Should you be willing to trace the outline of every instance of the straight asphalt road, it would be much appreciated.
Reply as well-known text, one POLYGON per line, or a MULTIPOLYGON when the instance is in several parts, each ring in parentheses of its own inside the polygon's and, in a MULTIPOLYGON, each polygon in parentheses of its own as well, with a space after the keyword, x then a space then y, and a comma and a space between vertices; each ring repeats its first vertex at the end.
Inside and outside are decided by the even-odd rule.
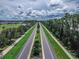
POLYGON ((40 32, 41 38, 42 50, 43 54, 42 52, 43 56, 43 59, 55 59, 55 58, 54 54, 50 48, 47 37, 46 36, 42 27, 40 23, 40 32))
POLYGON ((23 48, 20 52, 18 56, 17 55, 16 59, 29 59, 31 51, 33 46, 36 33, 37 27, 38 26, 36 26, 30 37, 28 39, 23 48))

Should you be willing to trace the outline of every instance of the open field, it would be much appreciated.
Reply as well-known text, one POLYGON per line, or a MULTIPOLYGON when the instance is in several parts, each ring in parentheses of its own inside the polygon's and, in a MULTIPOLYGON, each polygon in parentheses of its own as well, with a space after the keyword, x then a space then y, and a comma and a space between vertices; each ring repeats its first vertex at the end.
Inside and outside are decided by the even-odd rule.
POLYGON ((20 24, 0 24, 0 31, 5 30, 11 28, 17 28, 22 25, 20 24))

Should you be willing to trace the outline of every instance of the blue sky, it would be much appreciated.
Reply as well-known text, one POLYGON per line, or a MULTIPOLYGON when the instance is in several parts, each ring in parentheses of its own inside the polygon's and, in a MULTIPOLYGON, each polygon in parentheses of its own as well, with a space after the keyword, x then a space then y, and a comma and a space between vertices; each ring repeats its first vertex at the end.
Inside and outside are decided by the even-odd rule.
POLYGON ((7 20, 19 19, 17 20, 23 19, 21 20, 26 19, 46 19, 53 18, 62 17, 64 14, 64 12, 73 13, 78 13, 79 11, 79 0, 0 0, 0 18, 1 20, 5 20, 9 19, 7 20))

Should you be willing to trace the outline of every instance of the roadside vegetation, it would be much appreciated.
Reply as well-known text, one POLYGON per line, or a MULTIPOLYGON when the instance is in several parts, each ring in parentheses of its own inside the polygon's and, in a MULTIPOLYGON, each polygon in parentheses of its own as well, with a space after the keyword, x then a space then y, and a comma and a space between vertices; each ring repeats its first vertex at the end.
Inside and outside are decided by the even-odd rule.
MULTIPOLYGON (((53 35, 57 37, 55 38, 59 38, 58 39, 61 43, 72 55, 77 57, 78 59, 79 57, 79 14, 75 14, 71 15, 67 13, 66 12, 65 16, 60 19, 56 19, 50 20, 43 22, 42 22, 53 35)), ((52 42, 52 41, 51 40, 51 42, 52 42)), ((59 49, 59 48, 58 47, 58 49, 59 49)))
POLYGON ((10 45, 13 43, 26 32, 30 27, 34 25, 34 23, 30 22, 26 23, 15 23, 11 24, 10 22, 10 24, 8 23, 4 24, 6 23, 2 24, 0 24, 0 52, 1 52, 5 49, 10 45))
POLYGON ((66 55, 66 54, 62 49, 57 43, 50 35, 45 28, 43 28, 48 39, 50 45, 54 51, 57 59, 71 59, 67 56, 69 55, 66 55))
POLYGON ((33 26, 29 31, 25 33, 22 39, 10 50, 3 58, 4 59, 15 59, 18 54, 23 47, 25 43, 31 34, 35 26, 33 26))
POLYGON ((31 55, 31 59, 41 59, 42 58, 42 54, 41 45, 40 37, 39 28, 39 24, 37 27, 37 31, 34 44, 31 55))

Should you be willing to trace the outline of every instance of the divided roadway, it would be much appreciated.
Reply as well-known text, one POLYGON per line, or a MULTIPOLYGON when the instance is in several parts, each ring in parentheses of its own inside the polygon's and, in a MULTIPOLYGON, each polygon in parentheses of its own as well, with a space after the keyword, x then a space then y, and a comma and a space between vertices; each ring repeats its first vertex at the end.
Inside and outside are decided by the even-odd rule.
MULTIPOLYGON (((32 33, 23 47, 16 57, 16 59, 30 59, 30 57, 34 43, 35 37, 37 32, 37 28, 38 24, 36 24, 36 26, 32 33)), ((52 51, 48 42, 48 40, 46 36, 42 27, 41 23, 39 23, 40 27, 39 30, 40 28, 40 35, 41 39, 42 53, 42 59, 55 59, 55 57, 53 51, 52 51)))
MULTIPOLYGON (((30 59, 31 52, 33 47, 35 36, 36 36, 37 26, 36 26, 34 30, 28 40, 25 44, 23 48, 20 52, 16 59, 30 59)), ((42 56, 43 58, 41 59, 55 59, 54 53, 53 55, 51 48, 50 50, 50 48, 47 37, 46 36, 42 27, 40 23, 39 26, 40 24, 40 35, 41 39, 42 51, 42 56)))

